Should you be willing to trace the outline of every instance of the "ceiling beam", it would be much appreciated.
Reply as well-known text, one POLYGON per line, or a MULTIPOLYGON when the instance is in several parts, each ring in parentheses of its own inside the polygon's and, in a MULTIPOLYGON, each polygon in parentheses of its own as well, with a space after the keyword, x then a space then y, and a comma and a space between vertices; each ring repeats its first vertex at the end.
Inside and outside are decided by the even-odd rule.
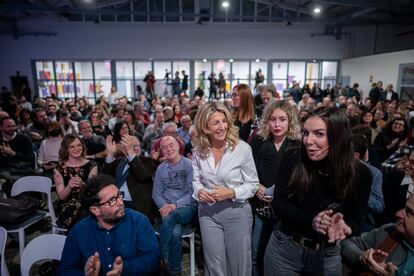
POLYGON ((315 0, 315 2, 323 3, 325 4, 338 5, 356 7, 367 8, 371 8, 383 10, 403 11, 405 12, 410 11, 414 11, 414 5, 412 4, 401 5, 385 4, 369 2, 358 0, 315 0))
POLYGON ((367 9, 362 9, 353 13, 350 14, 349 17, 354 18, 358 17, 371 12, 377 10, 374 8, 365 8, 367 9))
MULTIPOLYGON (((145 11, 134 11, 110 9, 94 9, 72 8, 55 8, 23 4, 5 4, 0 6, 0 11, 6 12, 25 11, 35 12, 58 13, 87 14, 117 15, 128 15, 153 16, 184 16, 182 17, 203 16, 198 13, 163 12, 158 12, 150 11, 149 13, 145 11)), ((266 20, 279 21, 304 22, 335 23, 346 23, 346 20, 341 18, 319 17, 301 17, 285 15, 287 16, 274 16, 270 17, 266 16, 255 16, 223 14, 221 15, 215 14, 211 14, 211 18, 223 18, 247 20, 266 20)))

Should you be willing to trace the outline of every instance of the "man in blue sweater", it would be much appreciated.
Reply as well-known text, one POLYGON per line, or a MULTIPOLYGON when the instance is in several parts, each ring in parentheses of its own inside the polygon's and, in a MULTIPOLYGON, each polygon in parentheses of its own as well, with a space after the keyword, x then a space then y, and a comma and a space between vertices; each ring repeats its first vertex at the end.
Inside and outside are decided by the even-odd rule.
POLYGON ((174 137, 170 136, 161 137, 160 147, 166 159, 157 169, 154 180, 153 193, 153 198, 159 209, 162 220, 159 231, 160 242, 161 246, 161 255, 166 263, 170 275, 180 275, 181 271, 181 244, 182 226, 191 222, 196 210, 196 204, 192 196, 193 191, 192 184, 193 173, 191 160, 179 155, 179 143, 174 137))
POLYGON ((105 275, 152 275, 158 268, 160 263, 158 246, 154 231, 148 220, 143 214, 124 207, 123 196, 118 190, 114 180, 111 176, 101 174, 90 179, 81 194, 82 205, 90 211, 91 215, 77 223, 69 233, 63 251, 60 266, 58 270, 58 275, 86 275, 90 276, 105 275))

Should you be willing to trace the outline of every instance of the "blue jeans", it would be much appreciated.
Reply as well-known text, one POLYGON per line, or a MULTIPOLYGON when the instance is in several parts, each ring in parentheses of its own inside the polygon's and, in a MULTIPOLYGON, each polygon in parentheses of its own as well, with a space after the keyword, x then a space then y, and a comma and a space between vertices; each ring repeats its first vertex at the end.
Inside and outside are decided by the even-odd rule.
POLYGON ((264 259, 264 276, 278 275, 289 276, 305 275, 320 276, 318 275, 334 276, 341 275, 342 272, 340 250, 341 251, 340 245, 328 247, 325 247, 318 251, 307 247, 303 247, 296 242, 291 237, 276 229, 272 235, 267 246, 264 259))
POLYGON ((263 260, 266 247, 276 224, 277 224, 277 218, 268 218, 256 213, 254 220, 254 225, 252 237, 252 267, 253 271, 252 275, 254 276, 263 275, 263 260))
POLYGON ((163 258, 169 262, 170 272, 177 273, 181 271, 181 263, 182 241, 182 225, 190 223, 196 211, 196 205, 192 203, 192 205, 177 209, 172 212, 166 217, 163 218, 160 227, 159 231, 159 235, 161 247, 161 253, 163 258))

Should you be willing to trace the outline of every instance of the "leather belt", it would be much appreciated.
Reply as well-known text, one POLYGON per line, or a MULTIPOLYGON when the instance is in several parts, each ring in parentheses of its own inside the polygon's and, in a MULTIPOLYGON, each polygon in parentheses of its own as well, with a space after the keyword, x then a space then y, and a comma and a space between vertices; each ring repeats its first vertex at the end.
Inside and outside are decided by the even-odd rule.
POLYGON ((317 240, 304 237, 298 234, 292 230, 286 227, 287 226, 280 225, 278 229, 286 235, 292 237, 293 240, 298 243, 301 247, 308 248, 318 251, 322 250, 323 248, 336 246, 336 243, 328 243, 325 241, 317 240))

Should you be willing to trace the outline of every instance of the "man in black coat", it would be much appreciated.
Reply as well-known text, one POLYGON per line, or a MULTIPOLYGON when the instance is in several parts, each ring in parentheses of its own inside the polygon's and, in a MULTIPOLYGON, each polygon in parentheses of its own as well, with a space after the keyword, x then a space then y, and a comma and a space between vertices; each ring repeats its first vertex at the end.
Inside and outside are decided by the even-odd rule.
POLYGON ((107 154, 103 168, 103 173, 113 176, 116 180, 116 184, 120 192, 124 192, 124 203, 126 207, 132 208, 142 213, 147 216, 150 222, 154 222, 157 213, 157 209, 152 198, 153 183, 152 178, 156 170, 156 165, 151 158, 142 156, 139 139, 134 136, 125 135, 122 139, 120 144, 115 144, 110 135, 106 138, 106 148, 107 154))
POLYGON ((9 117, 0 118, 0 128, 1 132, 0 143, 0 177, 7 181, 2 188, 9 196, 10 194, 12 183, 19 178, 33 173, 35 159, 32 144, 29 137, 17 133, 15 121, 9 117))
POLYGON ((379 101, 381 96, 381 92, 379 88, 378 87, 377 83, 373 82, 375 83, 372 83, 370 93, 369 91, 369 96, 371 100, 372 104, 372 106, 375 106, 378 101, 379 101))

